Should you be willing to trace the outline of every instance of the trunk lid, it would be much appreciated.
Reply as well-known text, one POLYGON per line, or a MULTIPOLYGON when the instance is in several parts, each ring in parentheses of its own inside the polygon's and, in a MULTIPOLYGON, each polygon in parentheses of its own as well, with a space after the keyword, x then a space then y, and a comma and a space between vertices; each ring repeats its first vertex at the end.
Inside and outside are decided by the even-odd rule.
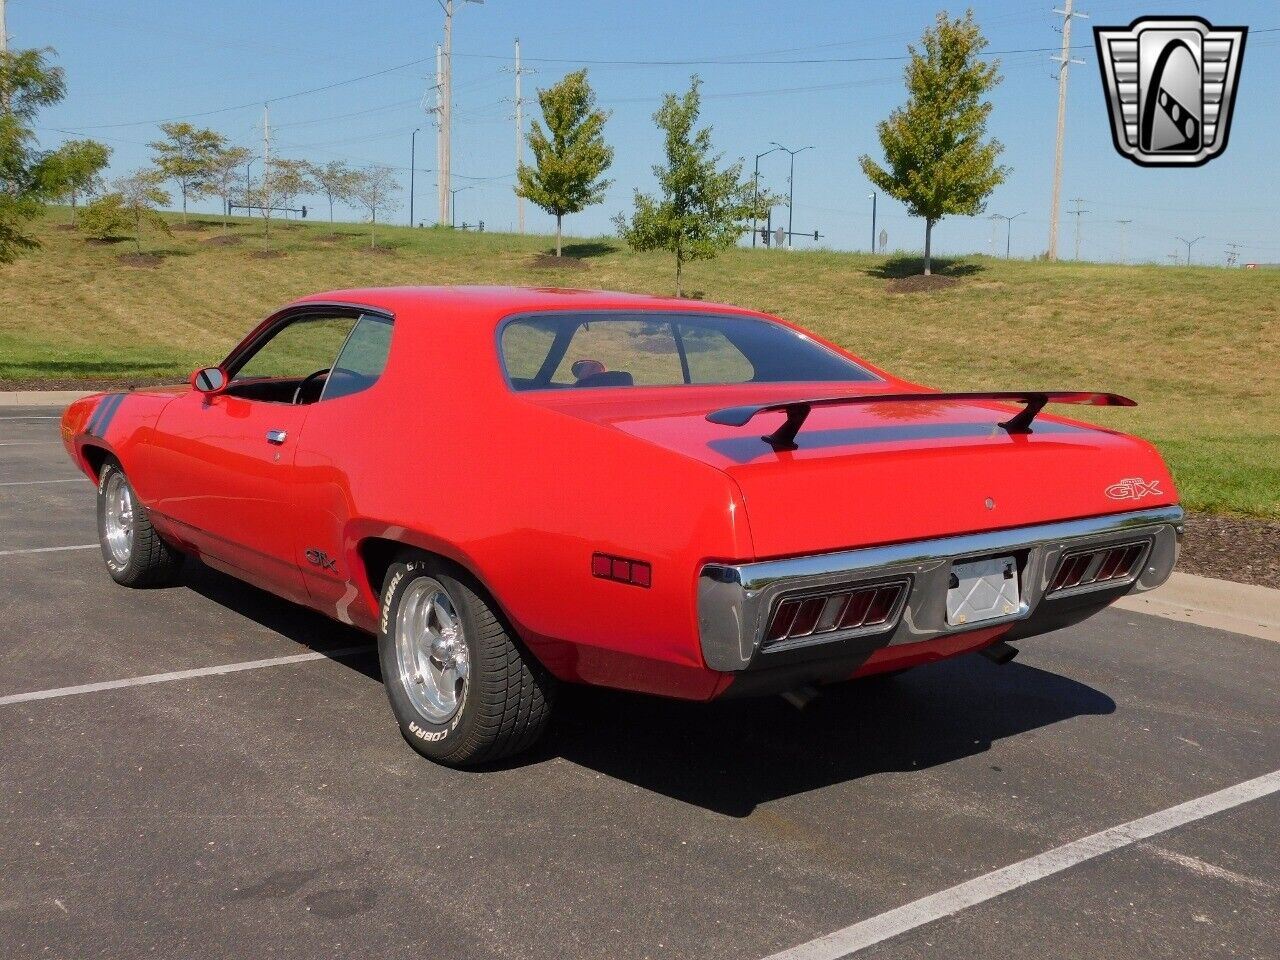
POLYGON ((707 423, 706 413, 729 406, 824 395, 904 392, 902 383, 879 383, 840 390, 800 388, 793 384, 716 387, 642 388, 538 394, 536 402, 576 417, 596 422, 706 463, 728 474, 741 489, 757 558, 769 558, 837 550, 1121 512, 1178 502, 1172 481, 1158 453, 1145 441, 1068 419, 1040 414, 1030 434, 1011 434, 997 425, 1021 408, 1017 405, 986 401, 940 401, 923 394, 920 402, 815 408, 797 438, 797 450, 777 452, 760 438, 783 422, 783 413, 762 414, 742 428, 707 423))

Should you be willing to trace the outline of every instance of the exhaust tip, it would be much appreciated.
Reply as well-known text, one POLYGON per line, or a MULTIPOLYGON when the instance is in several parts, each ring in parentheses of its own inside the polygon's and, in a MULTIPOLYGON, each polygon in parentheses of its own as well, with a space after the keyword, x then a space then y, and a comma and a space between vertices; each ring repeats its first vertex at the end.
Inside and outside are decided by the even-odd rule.
POLYGON ((820 695, 820 691, 812 685, 805 685, 784 692, 780 695, 785 701, 798 710, 802 710, 820 695))
POLYGON ((979 651, 982 655, 998 665, 1004 665, 1015 659, 1019 653, 1018 649, 1004 641, 999 641, 979 651))

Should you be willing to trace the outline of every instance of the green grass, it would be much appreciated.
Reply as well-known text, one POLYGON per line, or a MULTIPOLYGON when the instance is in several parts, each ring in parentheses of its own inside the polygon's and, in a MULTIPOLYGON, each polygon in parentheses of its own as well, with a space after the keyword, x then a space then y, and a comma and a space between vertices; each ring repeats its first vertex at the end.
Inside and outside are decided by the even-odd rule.
MULTIPOLYGON (((1075 388, 1112 390, 1133 396, 1141 405, 1131 410, 1076 409, 1073 414, 1144 436, 1159 445, 1173 468, 1186 503, 1197 509, 1280 518, 1280 271, 1024 262, 971 257, 946 265, 959 285, 933 293, 891 294, 886 278, 919 269, 900 260, 857 254, 740 249, 688 268, 686 285, 699 296, 771 311, 807 326, 896 374, 943 388, 1075 388)), ((532 255, 549 251, 549 238, 378 227, 379 238, 392 252, 369 253, 367 227, 318 224, 272 230, 271 245, 286 256, 271 260, 250 257, 262 244, 260 222, 236 221, 237 245, 210 245, 219 227, 150 238, 143 248, 165 254, 157 268, 124 267, 118 259, 132 244, 96 245, 54 225, 67 215, 56 210, 40 230, 45 249, 0 269, 0 385, 27 380, 185 378, 195 366, 218 360, 260 317, 293 297, 327 288, 378 284, 497 283, 576 286, 667 293, 673 284, 671 262, 659 254, 633 254, 616 240, 569 243, 566 254, 585 256, 586 269, 533 267, 532 255)))

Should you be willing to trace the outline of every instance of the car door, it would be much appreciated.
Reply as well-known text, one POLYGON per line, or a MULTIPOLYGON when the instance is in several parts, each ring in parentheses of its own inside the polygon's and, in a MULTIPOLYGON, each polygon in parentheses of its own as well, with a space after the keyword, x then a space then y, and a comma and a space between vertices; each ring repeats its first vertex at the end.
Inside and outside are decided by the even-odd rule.
POLYGON ((323 387, 325 376, 360 314, 355 309, 306 307, 284 312, 233 353, 224 364, 230 383, 222 393, 209 395, 193 390, 168 405, 158 422, 149 457, 157 494, 153 508, 212 564, 292 599, 306 601, 307 593, 297 559, 296 452, 304 424, 323 387))
POLYGON ((327 379, 319 401, 310 408, 295 460, 299 483, 295 503, 300 534, 299 561, 312 606, 349 623, 360 614, 353 574, 353 544, 349 542, 350 522, 362 507, 357 498, 367 483, 375 482, 379 471, 395 468, 379 458, 380 406, 389 400, 379 383, 390 355, 393 319, 390 315, 370 310, 363 313, 347 339, 327 379))

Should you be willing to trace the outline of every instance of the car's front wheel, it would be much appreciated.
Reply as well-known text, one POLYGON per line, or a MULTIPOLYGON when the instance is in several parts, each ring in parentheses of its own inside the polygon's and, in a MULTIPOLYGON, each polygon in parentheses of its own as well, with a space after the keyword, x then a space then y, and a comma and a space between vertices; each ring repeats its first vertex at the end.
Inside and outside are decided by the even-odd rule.
POLYGON ((139 502, 127 477, 118 461, 108 458, 100 469, 97 500, 97 520, 102 554, 109 573, 116 582, 130 587, 145 587, 165 585, 175 580, 182 566, 183 555, 163 540, 152 525, 145 507, 139 502))
POLYGON ((395 717, 405 738, 413 748, 434 761, 455 766, 479 764, 517 753, 531 746, 541 734, 549 718, 556 681, 519 643, 481 586, 465 573, 426 555, 405 555, 390 566, 383 583, 379 651, 383 680, 395 717))

